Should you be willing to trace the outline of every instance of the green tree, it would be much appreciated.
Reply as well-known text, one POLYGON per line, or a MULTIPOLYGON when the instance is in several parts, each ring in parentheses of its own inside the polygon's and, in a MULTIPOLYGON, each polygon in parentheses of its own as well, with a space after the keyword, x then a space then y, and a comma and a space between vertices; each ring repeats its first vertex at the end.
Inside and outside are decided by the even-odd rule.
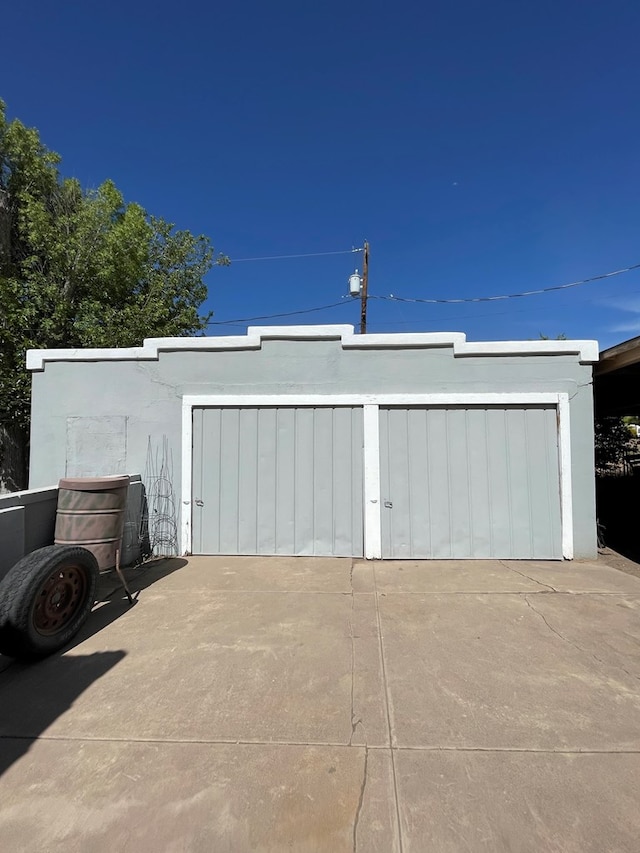
POLYGON ((77 180, 59 176, 59 156, 42 145, 38 132, 17 120, 7 121, 4 102, 0 103, 0 426, 26 444, 29 424, 30 377, 25 368, 25 352, 30 348, 132 346, 141 344, 145 337, 194 335, 203 332, 211 315, 199 313, 208 291, 203 279, 213 264, 229 264, 224 256, 215 257, 209 238, 174 228, 173 224, 148 214, 140 205, 126 202, 111 180, 94 190, 85 192, 77 180))
POLYGON ((634 449, 634 441, 632 433, 622 417, 605 417, 595 421, 595 464, 597 472, 604 474, 622 465, 626 456, 634 449))

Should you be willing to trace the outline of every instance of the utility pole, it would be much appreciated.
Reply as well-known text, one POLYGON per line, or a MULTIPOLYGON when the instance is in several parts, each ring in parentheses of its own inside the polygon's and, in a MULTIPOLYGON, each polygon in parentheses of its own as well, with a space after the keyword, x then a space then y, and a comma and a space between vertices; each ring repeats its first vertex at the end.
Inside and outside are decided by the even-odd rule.
POLYGON ((361 311, 360 334, 366 334, 367 328, 367 300, 368 278, 369 254, 369 243, 365 240, 363 251, 363 271, 361 293, 361 311))

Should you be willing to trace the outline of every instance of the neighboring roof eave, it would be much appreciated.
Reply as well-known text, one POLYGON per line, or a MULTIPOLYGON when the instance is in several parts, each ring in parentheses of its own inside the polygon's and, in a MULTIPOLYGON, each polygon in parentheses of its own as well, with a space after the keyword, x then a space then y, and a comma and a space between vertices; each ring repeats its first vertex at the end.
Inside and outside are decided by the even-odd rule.
POLYGON ((597 372, 600 375, 625 367, 627 367, 640 362, 640 336, 620 343, 601 352, 597 372))
POLYGON ((322 326, 280 326, 248 327, 246 335, 180 338, 147 338, 141 347, 115 348, 28 350, 26 360, 27 368, 32 371, 42 371, 46 362, 67 361, 97 362, 102 361, 134 361, 157 360, 160 352, 187 351, 244 350, 260 349, 264 340, 340 340, 342 348, 419 348, 452 347, 454 357, 475 356, 489 356, 576 355, 581 363, 598 362, 598 342, 591 340, 552 340, 467 342, 465 333, 453 332, 402 333, 355 335, 352 325, 326 325, 322 326))

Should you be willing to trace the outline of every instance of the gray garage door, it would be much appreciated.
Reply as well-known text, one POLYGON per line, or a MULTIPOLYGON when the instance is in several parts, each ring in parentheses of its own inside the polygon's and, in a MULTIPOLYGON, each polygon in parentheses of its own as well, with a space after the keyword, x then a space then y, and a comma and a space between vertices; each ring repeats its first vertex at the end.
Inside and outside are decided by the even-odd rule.
POLYGON ((257 408, 195 408, 193 415, 193 554, 254 554, 363 556, 363 481, 362 410, 344 407, 300 408, 287 407, 257 408))
POLYGON ((382 547, 382 557, 407 558, 558 558, 562 557, 558 446, 555 408, 460 408, 389 408, 380 410, 382 547))

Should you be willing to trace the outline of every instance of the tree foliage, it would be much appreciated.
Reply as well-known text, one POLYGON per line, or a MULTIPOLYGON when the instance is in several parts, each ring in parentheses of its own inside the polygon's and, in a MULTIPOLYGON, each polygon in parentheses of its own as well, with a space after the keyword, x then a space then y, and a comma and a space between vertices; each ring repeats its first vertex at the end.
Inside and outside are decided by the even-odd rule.
POLYGON ((596 470, 601 473, 606 473, 612 469, 620 466, 624 463, 625 457, 634 449, 634 441, 632 433, 622 417, 605 417, 595 421, 595 462, 596 470))
POLYGON ((112 181, 106 181, 95 190, 85 191, 76 179, 61 177, 58 168, 60 157, 42 144, 38 132, 15 120, 7 122, 5 104, 0 104, 0 423, 25 432, 28 428, 30 378, 24 367, 27 348, 126 346, 140 345, 145 337, 194 335, 203 332, 210 317, 199 310, 207 295, 204 277, 214 263, 225 264, 229 261, 220 255, 216 260, 208 237, 196 236, 146 212, 139 204, 127 203, 112 181))

